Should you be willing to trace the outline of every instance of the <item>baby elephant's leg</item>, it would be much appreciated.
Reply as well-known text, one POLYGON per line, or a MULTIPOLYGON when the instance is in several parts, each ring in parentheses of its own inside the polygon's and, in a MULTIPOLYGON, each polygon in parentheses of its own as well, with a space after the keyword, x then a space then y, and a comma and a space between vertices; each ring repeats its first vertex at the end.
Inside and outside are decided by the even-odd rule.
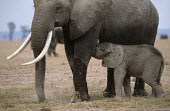
POLYGON ((115 69, 114 73, 115 71, 114 75, 115 87, 116 96, 114 97, 117 99, 121 99, 122 95, 122 88, 124 80, 125 74, 126 76, 126 71, 123 69, 125 68, 123 68, 119 66, 120 67, 115 68, 115 69))
POLYGON ((127 98, 128 97, 130 100, 132 96, 131 93, 130 79, 130 76, 125 76, 123 84, 124 88, 124 90, 127 98))
POLYGON ((152 97, 156 97, 157 95, 156 96, 156 92, 155 89, 154 91, 152 87, 152 94, 151 95, 152 97))
MULTIPOLYGON (((160 67, 159 63, 158 66, 155 62, 154 65, 155 63, 154 67, 153 64, 151 64, 152 66, 152 68, 147 66, 144 68, 144 71, 142 77, 143 80, 152 87, 152 95, 156 97, 162 97, 166 94, 165 93, 162 88, 159 84, 157 80, 161 78, 158 78, 160 74, 159 75, 160 71, 160 67)), ((149 62, 151 63, 153 63, 154 62, 149 62)))
POLYGON ((159 84, 155 82, 156 83, 151 84, 152 90, 156 93, 156 97, 160 98, 164 97, 166 93, 164 92, 162 88, 159 84))

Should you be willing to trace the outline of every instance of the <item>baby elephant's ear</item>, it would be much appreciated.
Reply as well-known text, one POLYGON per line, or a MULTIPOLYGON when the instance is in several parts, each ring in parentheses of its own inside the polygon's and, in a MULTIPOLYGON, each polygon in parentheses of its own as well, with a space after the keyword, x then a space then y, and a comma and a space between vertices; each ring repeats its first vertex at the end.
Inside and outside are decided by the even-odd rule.
POLYGON ((113 46, 112 52, 110 53, 105 57, 103 59, 102 63, 103 67, 115 68, 123 61, 124 57, 124 51, 122 47, 120 46, 113 46))

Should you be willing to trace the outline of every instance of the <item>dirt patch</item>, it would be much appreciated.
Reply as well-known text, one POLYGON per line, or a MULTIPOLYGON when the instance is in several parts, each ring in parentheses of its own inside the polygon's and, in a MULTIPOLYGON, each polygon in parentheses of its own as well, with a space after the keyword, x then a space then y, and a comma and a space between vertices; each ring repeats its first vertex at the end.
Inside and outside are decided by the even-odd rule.
MULTIPOLYGON (((92 58, 89 65, 87 75, 87 79, 89 90, 90 95, 92 99, 90 102, 86 102, 71 104, 70 102, 70 98, 74 91, 73 83, 72 78, 72 74, 65 56, 64 45, 58 45, 56 50, 59 54, 59 57, 47 57, 46 79, 45 84, 46 88, 45 89, 46 94, 47 102, 41 104, 37 103, 37 97, 34 90, 34 65, 28 66, 21 66, 20 64, 27 62, 33 59, 33 55, 29 46, 20 55, 13 59, 9 61, 6 60, 6 57, 16 50, 20 45, 24 41, 20 40, 15 40, 11 42, 6 40, 0 40, 0 79, 1 77, 0 84, 0 110, 7 110, 11 111, 15 110, 17 111, 24 110, 32 111, 49 110, 56 111, 54 110, 69 111, 93 111, 100 110, 98 111, 113 110, 117 111, 124 110, 170 110, 170 40, 157 40, 155 46, 162 52, 165 59, 165 67, 161 81, 163 87, 167 93, 166 97, 161 99, 155 99, 147 97, 143 98, 134 98, 131 100, 124 99, 120 101, 115 100, 112 98, 105 98, 102 96, 102 92, 105 88, 106 84, 106 68, 101 66, 101 61, 92 58)), ((151 88, 146 84, 146 88, 149 93, 151 92, 151 88)), ((132 82, 132 91, 133 89, 134 82, 132 82)))

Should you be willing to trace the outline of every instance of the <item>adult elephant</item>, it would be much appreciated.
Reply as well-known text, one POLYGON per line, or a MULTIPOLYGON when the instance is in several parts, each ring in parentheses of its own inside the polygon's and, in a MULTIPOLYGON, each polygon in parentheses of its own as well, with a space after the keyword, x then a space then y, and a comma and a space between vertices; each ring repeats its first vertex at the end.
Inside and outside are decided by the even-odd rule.
MULTIPOLYGON (((65 49, 67 58, 73 74, 73 81, 75 89, 75 93, 72 97, 72 102, 81 101, 87 101, 91 99, 88 93, 86 78, 87 67, 93 51, 95 49, 98 38, 100 43, 105 42, 111 42, 119 44, 145 44, 154 45, 158 24, 158 15, 156 10, 150 0, 34 0, 35 10, 33 21, 32 23, 31 34, 21 47, 12 55, 8 59, 12 58, 22 51, 30 40, 35 59, 35 60, 22 65, 26 65, 35 63, 35 88, 40 102, 43 102, 45 99, 44 89, 45 67, 45 54, 49 46, 51 38, 51 31, 56 27, 62 26, 64 34, 65 49)), ((105 91, 105 95, 114 94, 113 69, 108 68, 108 80, 107 87, 105 91)), ((144 87, 144 82, 137 78, 135 91, 140 95, 140 91, 145 92, 144 87)))

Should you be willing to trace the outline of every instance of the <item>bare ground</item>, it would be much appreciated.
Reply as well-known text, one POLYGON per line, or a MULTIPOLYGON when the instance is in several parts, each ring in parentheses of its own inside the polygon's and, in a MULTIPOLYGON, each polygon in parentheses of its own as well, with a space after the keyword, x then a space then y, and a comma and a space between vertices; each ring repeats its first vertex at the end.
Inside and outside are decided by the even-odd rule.
MULTIPOLYGON (((87 79, 91 101, 87 102, 75 103, 70 103, 70 98, 73 94, 74 90, 71 71, 68 64, 67 60, 65 56, 64 47, 63 45, 57 45, 57 52, 59 53, 59 57, 47 57, 46 79, 45 84, 46 88, 45 89, 47 101, 44 103, 39 104, 37 101, 37 97, 34 90, 34 65, 26 66, 21 66, 20 64, 27 62, 33 59, 33 55, 29 45, 20 55, 13 59, 9 61, 6 60, 6 57, 16 50, 20 46, 23 41, 21 40, 15 40, 11 42, 4 40, 0 40, 0 111, 38 111, 42 110, 46 111, 50 110, 55 111, 97 111, 95 110, 102 111, 108 110, 117 111, 134 111, 138 110, 141 111, 145 110, 152 111, 170 111, 170 40, 157 40, 155 45, 163 54, 165 61, 165 66, 162 78, 161 83, 167 94, 166 94, 165 98, 158 99, 147 97, 135 97, 131 99, 133 100, 128 100, 124 97, 123 99, 119 101, 112 98, 105 98, 102 96, 102 92, 105 88, 106 84, 106 69, 101 66, 101 61, 92 58, 89 65, 87 79)), ((149 93, 151 93, 151 88, 146 84, 146 88, 149 93)), ((133 89, 134 83, 132 80, 132 91, 133 89)))

